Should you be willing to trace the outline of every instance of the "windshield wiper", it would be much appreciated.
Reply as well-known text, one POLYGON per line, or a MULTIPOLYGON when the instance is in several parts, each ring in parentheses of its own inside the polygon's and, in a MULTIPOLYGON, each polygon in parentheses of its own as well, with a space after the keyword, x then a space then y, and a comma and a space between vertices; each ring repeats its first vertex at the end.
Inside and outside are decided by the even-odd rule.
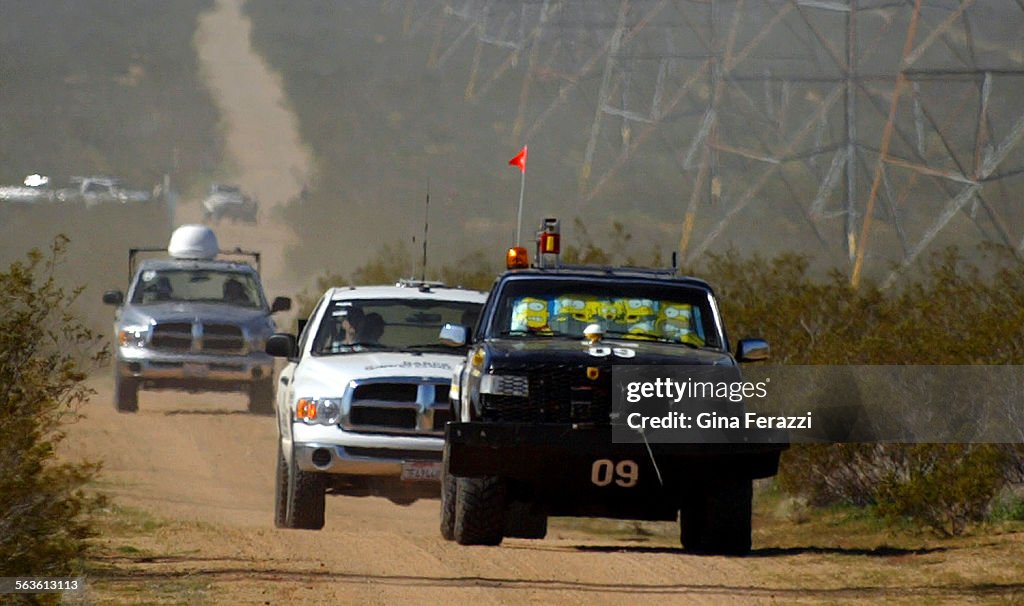
POLYGON ((355 343, 348 343, 326 348, 320 351, 318 355, 341 355, 353 353, 360 353, 369 350, 386 350, 393 349, 391 346, 377 343, 368 343, 359 342, 355 343))
POLYGON ((700 346, 688 342, 670 339, 662 335, 646 332, 631 332, 616 330, 607 330, 605 334, 611 336, 633 338, 639 340, 645 340, 654 341, 662 343, 679 344, 695 349, 700 349, 707 346, 700 346))
POLYGON ((624 336, 639 339, 660 341, 661 342, 667 342, 668 340, 662 335, 657 334, 644 331, 645 332, 632 332, 609 329, 605 331, 605 334, 611 336, 624 336))
POLYGON ((577 335, 550 330, 544 331, 507 330, 499 331, 499 337, 524 337, 547 338, 555 337, 562 338, 577 338, 577 335))

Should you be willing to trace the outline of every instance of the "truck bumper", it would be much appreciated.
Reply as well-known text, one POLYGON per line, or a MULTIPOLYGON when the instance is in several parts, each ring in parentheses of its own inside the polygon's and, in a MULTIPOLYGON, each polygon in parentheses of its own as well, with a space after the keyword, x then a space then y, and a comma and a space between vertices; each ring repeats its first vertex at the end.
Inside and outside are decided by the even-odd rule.
POLYGON ((438 481, 440 477, 440 464, 444 441, 439 437, 411 436, 399 436, 360 433, 337 430, 341 435, 333 439, 302 439, 293 443, 293 450, 298 468, 304 471, 355 476, 391 477, 413 481, 438 481))
POLYGON ((754 479, 776 475, 781 452, 788 448, 788 443, 714 444, 649 444, 613 443, 610 427, 575 428, 570 426, 513 423, 457 422, 448 424, 446 436, 450 449, 450 472, 457 476, 480 476, 495 475, 528 479, 542 475, 550 475, 559 462, 576 459, 591 460, 595 458, 622 459, 663 459, 674 467, 685 466, 689 475, 712 467, 715 473, 729 472, 754 479))
POLYGON ((552 515, 589 515, 638 519, 673 519, 678 506, 688 495, 724 478, 751 479, 770 477, 777 473, 780 455, 789 445, 784 443, 737 444, 635 444, 613 443, 610 427, 574 428, 570 426, 507 423, 460 422, 447 425, 447 462, 449 473, 459 477, 499 476, 511 480, 533 499, 544 503, 552 515))
POLYGON ((139 380, 143 387, 203 390, 225 390, 240 389, 258 380, 268 380, 273 377, 274 367, 272 357, 262 352, 257 352, 244 356, 191 355, 187 356, 163 355, 154 355, 150 352, 123 351, 118 354, 116 371, 121 377, 139 380))

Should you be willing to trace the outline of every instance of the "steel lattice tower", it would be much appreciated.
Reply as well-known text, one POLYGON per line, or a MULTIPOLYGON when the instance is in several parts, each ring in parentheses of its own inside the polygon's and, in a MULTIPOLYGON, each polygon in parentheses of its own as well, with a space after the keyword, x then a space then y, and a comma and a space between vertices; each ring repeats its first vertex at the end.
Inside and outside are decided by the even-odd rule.
POLYGON ((519 96, 510 138, 515 146, 543 137, 554 113, 569 103, 589 116, 578 171, 578 208, 583 209, 619 177, 628 164, 651 159, 644 147, 657 146, 660 162, 670 162, 679 175, 680 252, 689 260, 706 251, 740 217, 785 208, 800 226, 799 233, 847 264, 852 285, 858 285, 867 262, 890 284, 952 225, 961 235, 968 226, 974 241, 995 241, 1024 254, 1024 154, 1019 144, 1024 134, 1024 0, 994 3, 971 0, 603 0, 451 0, 415 0, 400 4, 407 36, 431 36, 430 69, 444 69, 456 54, 466 58, 465 99, 471 103, 487 99, 498 85, 518 78, 519 96))

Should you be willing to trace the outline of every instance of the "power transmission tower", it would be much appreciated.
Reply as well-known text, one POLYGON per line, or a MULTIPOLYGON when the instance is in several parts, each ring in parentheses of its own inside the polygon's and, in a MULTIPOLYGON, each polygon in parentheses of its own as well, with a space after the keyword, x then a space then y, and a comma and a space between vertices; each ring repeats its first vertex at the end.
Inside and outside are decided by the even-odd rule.
POLYGON ((466 71, 465 100, 478 103, 519 79, 510 148, 542 138, 570 108, 578 123, 581 143, 576 208, 581 211, 607 193, 628 168, 662 170, 667 162, 677 174, 681 253, 691 260, 708 251, 726 235, 779 214, 790 226, 785 236, 806 239, 848 267, 851 284, 858 285, 866 269, 890 285, 934 243, 996 241, 1024 255, 1024 210, 1018 201, 1024 190, 1024 57, 1024 1, 991 3, 972 0, 523 0, 422 0, 404 4, 407 34, 433 36, 428 67, 444 70, 457 59, 466 71))

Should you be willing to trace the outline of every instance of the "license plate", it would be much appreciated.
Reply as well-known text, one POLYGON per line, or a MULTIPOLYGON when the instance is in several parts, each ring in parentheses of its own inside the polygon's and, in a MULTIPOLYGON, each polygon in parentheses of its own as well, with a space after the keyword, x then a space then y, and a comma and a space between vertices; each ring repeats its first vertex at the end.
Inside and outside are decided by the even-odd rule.
POLYGON ((193 363, 184 363, 183 368, 184 374, 189 377, 205 377, 208 373, 208 368, 205 364, 193 363))
POLYGON ((408 461, 402 463, 401 480, 414 481, 440 481, 441 473, 441 463, 429 461, 408 461))

